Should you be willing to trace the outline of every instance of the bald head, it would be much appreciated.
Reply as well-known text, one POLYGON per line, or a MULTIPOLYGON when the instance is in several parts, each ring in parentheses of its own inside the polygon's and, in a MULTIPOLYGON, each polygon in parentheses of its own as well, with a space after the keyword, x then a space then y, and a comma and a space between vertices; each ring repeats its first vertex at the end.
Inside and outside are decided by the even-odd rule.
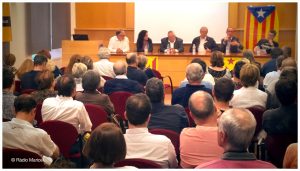
POLYGON ((192 63, 188 65, 186 69, 186 77, 190 84, 193 83, 201 83, 202 80, 204 76, 204 72, 203 69, 200 64, 196 63, 192 63))
POLYGON ((211 95, 206 92, 202 91, 198 91, 194 93, 193 93, 190 98, 189 101, 189 108, 192 114, 195 118, 196 119, 201 120, 205 120, 214 114, 215 110, 213 99, 211 95))
POLYGON ((204 26, 200 28, 200 36, 201 38, 205 38, 206 37, 208 32, 208 28, 204 26))
POLYGON ((250 144, 255 131, 256 125, 256 121, 253 115, 249 110, 245 109, 235 108, 231 108, 233 109, 226 110, 220 117, 218 123, 219 129, 219 133, 221 132, 225 135, 226 139, 225 141, 220 141, 220 136, 218 136, 219 140, 219 145, 223 147, 227 146, 231 148, 231 150, 235 150, 242 151, 246 150, 250 144))
POLYGON ((125 75, 127 71, 127 67, 125 62, 123 61, 118 61, 114 63, 113 68, 115 74, 118 75, 125 75))

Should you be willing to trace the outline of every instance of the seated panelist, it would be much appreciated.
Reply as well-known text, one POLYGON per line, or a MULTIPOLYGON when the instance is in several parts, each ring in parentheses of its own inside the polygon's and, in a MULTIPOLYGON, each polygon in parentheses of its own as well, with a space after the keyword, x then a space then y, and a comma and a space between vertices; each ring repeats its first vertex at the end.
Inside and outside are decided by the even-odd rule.
POLYGON ((218 50, 218 47, 214 39, 208 36, 207 37, 208 29, 207 27, 201 27, 200 32, 200 36, 197 37, 193 39, 190 49, 190 52, 193 52, 193 48, 195 48, 195 52, 210 52, 218 50))
POLYGON ((166 37, 162 39, 161 40, 160 48, 160 52, 169 53, 178 53, 178 52, 180 53, 184 51, 183 42, 184 41, 180 38, 176 37, 175 33, 173 31, 169 31, 168 33, 168 37, 166 37))
POLYGON ((243 47, 240 42, 238 38, 234 36, 233 35, 234 29, 229 27, 228 27, 226 31, 227 36, 222 39, 221 42, 220 51, 224 53, 237 53, 242 52, 240 51, 244 48, 243 47))
POLYGON ((116 35, 110 38, 109 42, 108 47, 110 51, 110 52, 119 53, 129 52, 130 48, 129 47, 129 42, 128 38, 127 38, 124 30, 118 30, 120 31, 116 31, 116 35))

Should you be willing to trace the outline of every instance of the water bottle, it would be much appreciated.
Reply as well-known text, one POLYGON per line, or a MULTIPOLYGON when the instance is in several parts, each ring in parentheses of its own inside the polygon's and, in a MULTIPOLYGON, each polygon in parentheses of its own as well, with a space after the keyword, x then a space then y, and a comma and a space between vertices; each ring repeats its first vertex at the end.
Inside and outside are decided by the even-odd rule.
POLYGON ((193 44, 192 49, 192 54, 195 55, 196 53, 196 48, 195 44, 193 44))
POLYGON ((148 54, 148 48, 145 46, 144 50, 144 54, 148 54))
POLYGON ((168 42, 167 49, 167 53, 170 53, 170 44, 168 42))
MULTIPOLYGON (((230 47, 227 43, 226 48, 225 54, 228 55, 230 54, 230 47)), ((228 41, 228 43, 229 43, 229 42, 228 41)))

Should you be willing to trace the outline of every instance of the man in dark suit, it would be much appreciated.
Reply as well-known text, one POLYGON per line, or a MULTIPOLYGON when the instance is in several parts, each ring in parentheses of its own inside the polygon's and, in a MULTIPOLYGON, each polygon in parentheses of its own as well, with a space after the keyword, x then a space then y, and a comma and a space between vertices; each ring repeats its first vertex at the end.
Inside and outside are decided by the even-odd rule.
POLYGON ((189 83, 189 84, 186 85, 186 87, 182 87, 175 90, 172 95, 172 99, 171 101, 172 105, 176 104, 180 104, 181 105, 185 108, 188 107, 188 102, 190 97, 194 92, 199 91, 199 90, 204 91, 210 94, 212 94, 212 90, 208 88, 201 84, 201 82, 204 77, 204 72, 200 64, 196 63, 192 63, 188 65, 186 71, 186 77, 189 83))
POLYGON ((171 53, 178 53, 178 52, 180 53, 184 51, 183 42, 184 41, 180 38, 176 37, 176 36, 173 31, 169 31, 168 33, 168 37, 166 37, 162 39, 161 40, 160 48, 160 52, 171 53))
POLYGON ((230 28, 227 28, 226 32, 227 36, 221 40, 221 42, 220 51, 224 53, 238 53, 242 51, 243 47, 240 42, 238 38, 234 36, 233 35, 234 29, 229 27, 230 28))
POLYGON ((152 105, 152 107, 150 119, 148 126, 149 129, 153 129, 155 128, 171 130, 176 132, 180 134, 183 128, 188 127, 188 120, 187 115, 184 108, 180 105, 168 105, 164 104, 164 87, 163 83, 160 79, 156 78, 152 78, 147 81, 146 88, 146 93, 150 100, 152 105))
POLYGON ((270 54, 272 49, 278 47, 279 47, 279 46, 278 42, 274 41, 274 39, 276 36, 277 32, 274 30, 270 30, 268 34, 268 35, 267 39, 263 38, 257 42, 255 49, 254 47, 254 52, 257 53, 262 50, 266 52, 268 54, 270 54))
POLYGON ((122 61, 116 61, 118 62, 114 63, 113 69, 116 75, 116 76, 114 79, 108 80, 105 82, 104 87, 104 92, 105 94, 109 94, 118 91, 125 91, 133 93, 139 93, 144 92, 142 85, 141 85, 136 81, 128 79, 126 75, 127 70, 126 65, 126 63, 122 61))
POLYGON ((193 47, 195 44, 196 52, 203 51, 210 52, 218 50, 218 47, 214 39, 212 38, 207 36, 208 31, 207 27, 201 27, 200 32, 200 36, 193 39, 190 49, 190 53, 191 52, 193 51, 193 47))
POLYGON ((128 53, 126 57, 126 61, 128 65, 127 70, 127 74, 128 79, 134 80, 138 82, 142 85, 145 86, 148 78, 146 74, 141 70, 138 67, 137 54, 135 53, 128 53))

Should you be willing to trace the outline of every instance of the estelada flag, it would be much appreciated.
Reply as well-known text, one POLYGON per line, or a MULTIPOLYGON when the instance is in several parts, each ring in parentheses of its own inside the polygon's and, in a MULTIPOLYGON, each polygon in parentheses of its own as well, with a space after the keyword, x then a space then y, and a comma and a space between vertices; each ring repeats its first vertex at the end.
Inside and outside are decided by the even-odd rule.
POLYGON ((269 30, 274 30, 278 33, 277 34, 274 41, 278 41, 279 29, 279 23, 277 11, 275 6, 271 5, 273 6, 248 6, 246 11, 245 12, 244 34, 244 44, 246 49, 253 49, 258 41, 263 38, 267 38, 269 30))
POLYGON ((158 57, 156 56, 147 56, 148 61, 146 65, 147 68, 152 68, 150 69, 158 70, 158 57))
POLYGON ((3 3, 3 42, 10 42, 12 39, 11 25, 10 12, 10 8, 9 3, 3 3))

